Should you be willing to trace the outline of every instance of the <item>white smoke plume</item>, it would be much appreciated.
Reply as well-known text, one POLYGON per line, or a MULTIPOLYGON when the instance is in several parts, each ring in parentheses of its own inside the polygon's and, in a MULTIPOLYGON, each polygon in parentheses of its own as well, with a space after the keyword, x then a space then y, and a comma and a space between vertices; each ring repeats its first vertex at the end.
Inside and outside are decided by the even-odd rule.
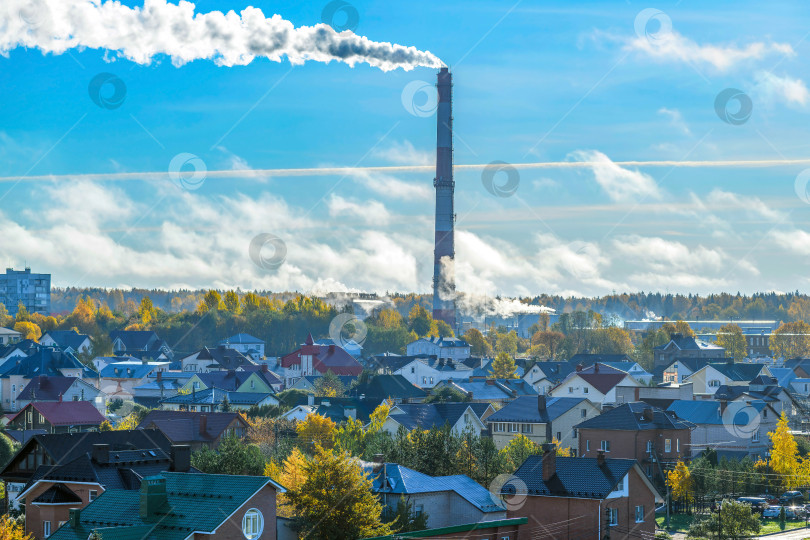
POLYGON ((308 60, 327 63, 333 60, 351 65, 365 63, 386 71, 398 68, 409 70, 419 66, 438 67, 443 63, 430 52, 396 44, 372 41, 349 31, 337 32, 326 24, 297 27, 277 14, 267 18, 259 8, 247 7, 238 14, 233 11, 223 12, 195 13, 195 5, 184 0, 174 5, 163 0, 144 0, 143 7, 130 8, 116 1, 86 0, 3 0, 0 4, 0 54, 7 55, 9 51, 19 47, 40 49, 44 53, 61 54, 71 49, 101 49, 140 64, 149 64, 156 56, 167 55, 176 67, 198 59, 212 60, 222 66, 245 65, 260 56, 280 63, 285 57, 293 64, 301 64, 308 60))
POLYGON ((509 298, 493 297, 481 295, 460 293, 456 299, 456 306, 461 315, 469 316, 475 319, 481 319, 484 317, 494 317, 509 318, 518 315, 546 313, 553 314, 555 309, 544 306, 525 304, 514 298, 509 298))

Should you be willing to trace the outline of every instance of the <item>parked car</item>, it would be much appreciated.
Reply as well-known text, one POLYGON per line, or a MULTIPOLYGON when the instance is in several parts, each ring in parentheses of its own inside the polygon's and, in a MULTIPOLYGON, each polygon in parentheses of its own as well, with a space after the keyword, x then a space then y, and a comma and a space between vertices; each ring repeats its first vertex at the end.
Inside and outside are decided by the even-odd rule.
POLYGON ((804 502, 804 497, 801 491, 787 491, 779 497, 779 500, 782 505, 786 505, 790 506, 804 502))
POLYGON ((773 495, 769 494, 760 494, 756 496, 756 497, 765 499, 769 505, 778 505, 779 501, 777 497, 773 495))
MULTIPOLYGON (((780 516, 780 511, 783 506, 770 506, 763 511, 762 518, 771 518, 778 519, 780 516)), ((785 506, 785 515, 786 519, 793 520, 803 517, 804 514, 800 512, 799 507, 789 507, 785 506)))
POLYGON ((754 512, 762 513, 766 509, 770 506, 769 505, 766 499, 759 497, 741 497, 736 500, 741 503, 749 504, 754 512))

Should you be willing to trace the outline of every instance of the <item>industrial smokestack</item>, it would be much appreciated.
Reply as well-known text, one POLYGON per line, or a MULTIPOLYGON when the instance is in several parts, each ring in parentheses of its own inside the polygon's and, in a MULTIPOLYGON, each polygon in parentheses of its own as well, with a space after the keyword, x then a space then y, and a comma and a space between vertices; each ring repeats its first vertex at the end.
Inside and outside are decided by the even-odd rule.
POLYGON ((452 142, 452 77, 447 67, 443 67, 438 74, 437 86, 438 90, 436 175, 434 182, 436 193, 435 235, 433 293, 433 318, 445 321, 451 328, 456 329, 455 285, 454 272, 454 223, 455 219, 454 206, 453 155, 452 142))

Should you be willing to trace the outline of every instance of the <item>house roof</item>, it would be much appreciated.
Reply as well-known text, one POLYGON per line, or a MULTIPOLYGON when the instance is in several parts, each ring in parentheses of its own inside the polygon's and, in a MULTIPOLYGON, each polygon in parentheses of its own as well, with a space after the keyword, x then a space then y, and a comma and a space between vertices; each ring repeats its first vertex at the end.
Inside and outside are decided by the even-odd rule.
POLYGON ((63 348, 69 347, 77 351, 86 340, 89 340, 89 336, 84 334, 80 334, 73 330, 52 330, 46 333, 57 345, 63 348))
POLYGON ((26 401, 58 401, 79 379, 75 377, 51 376, 36 376, 22 389, 16 399, 26 401))
POLYGON ((23 415, 31 408, 36 410, 51 424, 55 426, 72 425, 100 425, 106 419, 91 402, 85 401, 65 401, 63 402, 33 402, 28 404, 19 411, 9 422, 12 422, 23 415))
POLYGON ((685 367, 691 372, 695 372, 711 363, 721 363, 727 360, 725 357, 719 356, 720 357, 706 358, 680 357, 675 358, 665 370, 675 364, 679 364, 685 367))
POLYGON ((298 349, 282 357, 280 362, 282 367, 286 368, 300 364, 302 355, 312 355, 313 369, 322 374, 331 371, 337 375, 347 375, 358 376, 362 371, 362 365, 351 355, 338 345, 316 345, 310 333, 304 344, 298 349))
POLYGON ((33 451, 37 448, 42 449, 55 465, 66 463, 91 450, 94 444, 108 444, 111 451, 119 451, 143 448, 160 448, 168 454, 171 445, 170 441, 160 432, 140 430, 117 430, 115 431, 94 431, 78 433, 48 434, 39 434, 32 437, 21 447, 0 473, 0 478, 7 479, 17 477, 11 471, 14 462, 18 457, 33 451))
POLYGON ((634 431, 659 430, 679 430, 692 429, 694 425, 679 419, 673 411, 666 411, 643 402, 624 403, 617 407, 603 412, 599 415, 584 421, 575 426, 578 429, 588 429, 634 431), (652 418, 645 416, 645 411, 652 413, 652 418))
POLYGON ((578 371, 571 372, 560 384, 560 386, 564 385, 568 380, 578 376, 601 393, 605 394, 624 380, 629 375, 625 372, 599 363, 593 365, 578 371))
MULTIPOLYGON (((273 482, 270 477, 168 472, 161 472, 159 477, 165 478, 167 501, 158 512, 160 519, 145 522, 140 515, 140 491, 110 489, 106 491, 81 511, 79 526, 74 528, 69 523, 61 527, 51 536, 52 540, 86 540, 94 530, 104 538, 119 540, 137 540, 143 538, 162 540, 183 540, 197 532, 211 534, 228 520, 230 516, 267 485, 273 485, 280 492, 285 492, 284 488, 273 482)), ((275 526, 271 523, 265 523, 265 529, 275 526)))
POLYGON ((44 347, 33 340, 27 339, 26 340, 22 340, 16 343, 10 344, 0 348, 0 358, 5 358, 14 352, 18 350, 25 354, 27 356, 44 347))
POLYGON ((156 343, 160 340, 155 332, 151 331, 121 330, 116 330, 109 333, 110 337, 113 342, 117 339, 120 339, 126 349, 132 349, 136 350, 151 349, 157 348, 156 343))
POLYGON ((0 335, 9 336, 19 336, 22 334, 21 333, 12 329, 7 328, 3 327, 0 327, 0 335))
POLYGON ((428 430, 434 427, 440 428, 447 424, 454 426, 469 407, 480 420, 491 405, 487 403, 433 403, 429 404, 399 404, 394 407, 401 412, 388 416, 409 430, 416 428, 428 430))
POLYGON ((522 395, 532 395, 536 396, 539 393, 531 385, 522 379, 497 379, 475 380, 467 381, 453 379, 440 382, 438 386, 448 386, 466 394, 472 394, 472 399, 477 400, 495 401, 507 399, 522 395))
MULTIPOLYGON (((680 400, 675 400, 668 408, 668 410, 676 413, 678 417, 695 424, 716 425, 722 425, 731 421, 736 425, 747 425, 749 419, 743 415, 734 415, 734 419, 729 419, 727 414, 721 414, 721 403, 717 401, 712 401, 702 400, 698 401, 680 400)), ((751 406, 760 414, 767 405, 762 401, 757 400, 746 403, 746 407, 751 406)))
POLYGON ((590 366, 597 362, 604 363, 610 362, 635 364, 627 354, 603 354, 579 353, 574 355, 569 359, 569 363, 573 366, 580 364, 584 367, 590 366))
POLYGON ((28 379, 39 375, 62 376, 61 369, 83 369, 83 377, 90 378, 95 378, 99 375, 94 371, 84 366, 72 353, 52 347, 40 347, 25 358, 13 358, 6 361, 0 368, 0 377, 8 377, 12 375, 18 375, 28 379))
POLYGON ((766 366, 762 364, 744 363, 728 362, 721 363, 713 363, 709 365, 731 380, 747 382, 757 377, 766 366))
POLYGON ((161 364, 149 363, 145 363, 139 360, 132 361, 128 361, 111 363, 100 370, 100 376, 106 378, 135 379, 142 379, 148 376, 148 375, 161 364))
POLYGON ((459 338, 451 337, 432 337, 428 338, 421 338, 416 341, 426 341, 432 344, 436 345, 440 347, 469 347, 469 344, 464 340, 459 338))
POLYGON ((34 504, 80 504, 84 501, 78 495, 61 483, 57 483, 50 487, 35 498, 32 502, 34 504))
POLYGON ((283 381, 279 375, 273 371, 268 369, 266 364, 254 365, 256 364, 247 364, 239 367, 236 371, 255 372, 269 384, 274 385, 282 384, 283 381))
POLYGON ((677 349, 682 350, 703 350, 712 349, 720 351, 724 349, 718 345, 699 340, 693 337, 687 336, 677 333, 670 335, 670 341, 662 345, 655 347, 655 349, 662 350, 668 348, 670 344, 674 344, 677 349))
POLYGON ((575 371, 575 365, 568 362, 544 361, 542 362, 537 362, 535 365, 542 371, 546 378, 553 382, 560 382, 571 373, 575 371))
POLYGON ((214 387, 186 394, 180 394, 160 400, 164 404, 214 404, 218 405, 223 404, 227 396, 227 400, 230 404, 239 405, 251 405, 258 404, 268 398, 272 398, 274 394, 268 393, 240 392, 229 391, 214 387))
POLYGON ((397 399, 416 399, 426 397, 427 392, 419 387, 413 384, 401 375, 386 375, 385 374, 372 376, 365 383, 358 383, 355 387, 350 390, 349 394, 353 396, 364 396, 368 399, 378 399, 382 400, 390 397, 397 399))
POLYGON ((506 510, 492 494, 486 489, 466 475, 441 476, 433 477, 403 466, 391 463, 380 464, 365 464, 364 468, 366 472, 372 479, 372 490, 376 493, 388 493, 405 495, 448 492, 454 492, 481 511, 485 513, 502 512, 506 510))
POLYGON ((151 410, 138 425, 138 429, 148 429, 152 427, 161 431, 172 443, 191 442, 209 442, 221 437, 225 430, 235 421, 247 428, 247 422, 236 412, 197 412, 183 411, 151 410), (205 415, 205 430, 200 429, 201 419, 205 415))
POLYGON ((554 420, 573 408, 584 403, 590 403, 584 398, 535 396, 519 396, 499 410, 488 417, 486 422, 515 422, 538 423, 547 423, 554 420))
POLYGON ((203 373, 197 373, 195 374, 206 387, 214 387, 230 391, 235 391, 251 377, 256 372, 252 371, 236 370, 222 370, 203 373))
POLYGON ((777 384, 781 386, 786 387, 797 377, 795 373, 792 369, 788 368, 783 368, 769 367, 769 370, 772 376, 777 380, 777 384))
POLYGON ((231 336, 220 341, 219 344, 222 345, 236 344, 251 345, 265 344, 266 343, 262 340, 246 333, 238 333, 238 334, 231 336))
MULTIPOLYGON (((513 475, 525 484, 528 495, 536 495, 604 499, 630 471, 637 464, 635 459, 605 459, 602 465, 598 464, 597 458, 575 457, 556 457, 556 474, 547 482, 543 482, 542 465, 542 456, 536 455, 527 458, 513 475)), ((514 482, 506 482, 501 492, 507 495, 515 494, 516 488, 514 482)))

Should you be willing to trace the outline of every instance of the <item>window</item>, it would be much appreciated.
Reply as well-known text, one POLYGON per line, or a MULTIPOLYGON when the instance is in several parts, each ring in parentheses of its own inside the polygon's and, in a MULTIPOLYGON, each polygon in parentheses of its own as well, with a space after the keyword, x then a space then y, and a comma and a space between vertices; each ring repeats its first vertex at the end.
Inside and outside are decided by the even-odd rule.
POLYGON ((589 451, 590 451, 590 441, 588 440, 586 440, 586 452, 589 451))
POLYGON ((636 523, 642 523, 644 520, 644 506, 636 506, 635 509, 635 519, 636 523))
POLYGON ((95 500, 98 496, 98 491, 96 490, 89 490, 89 502, 91 502, 95 500))
POLYGON ((415 373, 415 367, 411 367, 411 372, 412 374, 415 373))
POLYGON ((624 478, 622 478, 618 483, 615 488, 614 491, 623 491, 624 487, 624 478))
POLYGON ((510 423, 512 424, 509 424, 509 431, 512 433, 517 433, 518 431, 518 424, 514 423, 510 423))
POLYGON ((199 383, 200 382, 194 381, 192 384, 193 390, 198 390, 200 386, 199 383))
POLYGON ((576 439, 578 435, 577 436, 577 431, 578 430, 574 429, 572 431, 572 438, 576 439))
POLYGON ((589 392, 589 388, 587 387, 583 387, 583 393, 588 394, 589 392))
POLYGON ((424 506, 422 505, 417 505, 415 506, 414 507, 414 514, 417 516, 419 516, 423 514, 424 510, 424 506))
POLYGON ((671 452, 672 448, 671 441, 671 439, 665 439, 665 449, 664 447, 665 452, 671 452))
POLYGON ((586 418, 587 414, 587 410, 586 409, 582 409, 581 412, 581 416, 582 418, 586 418))
POLYGON ((242 522, 242 529, 244 537, 249 540, 255 539, 261 536, 264 524, 263 517, 260 511, 254 508, 247 511, 244 516, 242 522))
POLYGON ((606 440, 602 440, 600 444, 600 449, 604 451, 605 452, 609 452, 610 450, 610 441, 606 440))
POLYGON ((431 385, 432 384, 434 383, 434 378, 432 377, 431 376, 429 380, 431 385))
POLYGON ((676 439, 676 452, 680 452, 680 448, 679 439, 676 439))
POLYGON ((51 522, 49 521, 43 521, 43 536, 47 538, 51 535, 51 522))
POLYGON ((531 434, 533 431, 533 425, 531 424, 522 424, 521 428, 521 432, 523 433, 527 433, 531 434))
POLYGON ((427 377, 423 376, 423 378, 422 376, 423 384, 427 384, 427 377))
POLYGON ((648 440, 647 443, 646 447, 646 451, 647 453, 651 453, 652 451, 652 441, 648 440))
POLYGON ((569 386, 568 389, 569 393, 573 393, 573 387, 569 386))
POLYGON ((720 381, 715 379, 716 380, 713 380, 709 381, 709 386, 712 387, 719 387, 720 385, 720 381))
POLYGON ((79 401, 79 396, 77 395, 73 395, 72 400, 75 401, 79 401))
POLYGON ((250 388, 253 389, 255 388, 255 382, 256 381, 252 380, 250 382, 250 388))
POLYGON ((756 432, 755 430, 752 436, 752 442, 759 442, 759 436, 758 429, 756 432))
POLYGON ((767 418, 767 409, 763 409, 763 418, 767 418))
POLYGON ((561 433, 562 432, 557 432, 556 435, 557 441, 561 441, 562 440, 561 433))
POLYGON ((614 508, 609 508, 607 509, 608 519, 608 525, 610 526, 614 526, 618 525, 618 509, 614 508))

